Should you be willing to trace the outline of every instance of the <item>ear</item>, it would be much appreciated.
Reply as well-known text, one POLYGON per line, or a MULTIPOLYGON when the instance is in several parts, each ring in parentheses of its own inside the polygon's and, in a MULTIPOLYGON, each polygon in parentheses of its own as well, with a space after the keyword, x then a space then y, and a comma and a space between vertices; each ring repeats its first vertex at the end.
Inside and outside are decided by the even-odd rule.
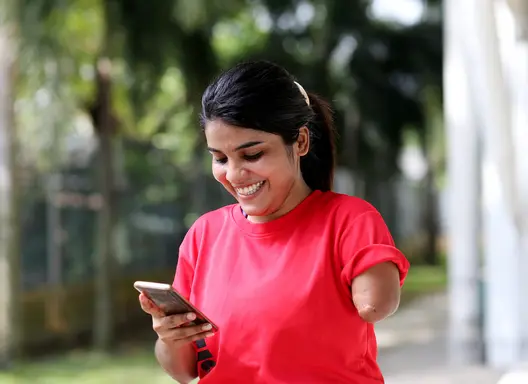
POLYGON ((304 126, 299 129, 299 135, 295 146, 296 146, 297 153, 300 157, 304 156, 309 152, 310 146, 310 137, 308 127, 304 126))

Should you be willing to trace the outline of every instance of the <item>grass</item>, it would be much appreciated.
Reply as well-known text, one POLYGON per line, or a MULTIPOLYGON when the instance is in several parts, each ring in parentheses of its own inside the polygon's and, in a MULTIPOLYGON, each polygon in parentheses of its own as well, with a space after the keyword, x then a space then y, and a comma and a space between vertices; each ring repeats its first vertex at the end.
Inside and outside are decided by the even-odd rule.
POLYGON ((76 352, 60 357, 34 363, 23 363, 17 366, 9 373, 0 373, 0 384, 64 384, 68 383, 85 384, 118 384, 122 383, 139 384, 147 383, 152 384, 174 384, 173 380, 164 373, 155 361, 152 346, 148 348, 143 347, 115 355, 106 356, 87 352, 76 352))
POLYGON ((445 266, 412 265, 410 269, 403 288, 402 295, 402 305, 418 296, 425 294, 429 294, 442 291, 446 288, 447 282, 447 272, 445 266))
POLYGON ((429 293, 444 289, 447 284, 447 273, 444 266, 413 265, 410 269, 404 285, 404 292, 429 293))
MULTIPOLYGON (((9 373, 0 373, 0 384, 64 384, 68 383, 85 384, 118 384, 122 383, 139 384, 147 383, 152 384, 172 384, 176 383, 162 371, 155 360, 153 353, 153 347, 151 343, 144 346, 129 346, 122 348, 123 352, 110 356, 100 355, 83 351, 72 352, 65 356, 57 357, 42 361, 22 363, 18 365, 9 373)), ((440 291, 446 288, 447 279, 445 267, 437 267, 414 265, 410 270, 403 289, 402 305, 420 295, 440 291)))

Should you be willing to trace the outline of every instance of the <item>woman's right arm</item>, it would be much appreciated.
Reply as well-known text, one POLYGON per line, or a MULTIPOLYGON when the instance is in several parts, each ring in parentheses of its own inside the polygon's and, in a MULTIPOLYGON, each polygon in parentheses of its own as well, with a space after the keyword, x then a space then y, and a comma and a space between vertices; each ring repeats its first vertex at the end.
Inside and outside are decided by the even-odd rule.
POLYGON ((182 384, 186 384, 191 382, 197 377, 196 354, 192 344, 188 344, 180 346, 168 344, 160 339, 157 339, 155 347, 155 354, 158 361, 162 368, 175 380, 182 384))
MULTIPOLYGON (((196 352, 191 342, 208 337, 211 333, 212 327, 205 329, 201 326, 190 326, 189 322, 195 319, 195 314, 165 316, 147 297, 139 296, 144 311, 152 315, 154 331, 159 335, 155 348, 155 355, 162 368, 173 378, 182 384, 191 382, 198 376, 196 352)), ((198 220, 187 232, 178 252, 178 261, 173 286, 178 292, 188 298, 191 294, 191 290, 198 251, 198 246, 200 242, 202 221, 198 220)))
POLYGON ((144 311, 152 316, 153 328, 158 335, 158 339, 155 346, 155 354, 158 361, 162 368, 173 378, 182 384, 190 383, 198 376, 197 369, 196 353, 192 345, 193 342, 207 337, 212 335, 212 327, 210 324, 202 325, 188 325, 197 317, 193 313, 165 316, 162 311, 142 293, 139 298, 141 306, 144 311))

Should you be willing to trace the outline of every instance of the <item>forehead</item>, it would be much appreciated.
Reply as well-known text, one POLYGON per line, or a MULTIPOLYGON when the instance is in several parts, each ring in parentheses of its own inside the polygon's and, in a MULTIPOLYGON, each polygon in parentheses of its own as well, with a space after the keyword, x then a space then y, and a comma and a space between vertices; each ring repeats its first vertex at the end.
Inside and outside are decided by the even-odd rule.
POLYGON ((220 120, 215 120, 206 123, 205 130, 205 134, 208 147, 214 148, 223 151, 230 151, 248 142, 263 142, 267 143, 271 142, 280 141, 280 136, 262 131, 247 128, 243 128, 234 126, 227 124, 220 120))

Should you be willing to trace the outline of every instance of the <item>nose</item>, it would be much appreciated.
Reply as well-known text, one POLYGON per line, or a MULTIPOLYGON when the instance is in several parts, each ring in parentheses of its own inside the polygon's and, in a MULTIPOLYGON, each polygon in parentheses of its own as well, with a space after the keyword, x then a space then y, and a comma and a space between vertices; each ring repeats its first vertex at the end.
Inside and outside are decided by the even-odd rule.
POLYGON ((243 167, 238 162, 232 161, 228 163, 226 173, 226 178, 229 183, 236 185, 242 184, 243 182, 242 181, 244 177, 245 173, 245 171, 243 167))

